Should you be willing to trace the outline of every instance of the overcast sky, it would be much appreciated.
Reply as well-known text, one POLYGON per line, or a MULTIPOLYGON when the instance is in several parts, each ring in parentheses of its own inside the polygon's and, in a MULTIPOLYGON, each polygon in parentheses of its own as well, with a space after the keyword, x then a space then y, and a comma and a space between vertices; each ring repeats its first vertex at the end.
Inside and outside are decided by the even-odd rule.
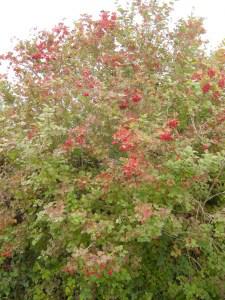
MULTIPOLYGON (((88 13, 96 16, 100 10, 113 10, 114 6, 114 0, 31 0, 1 0, 0 15, 0 53, 12 49, 12 38, 15 37, 22 39, 27 38, 32 28, 36 27, 39 29, 43 29, 50 28, 60 21, 65 18, 69 23, 78 18, 81 13, 88 13)), ((205 26, 208 32, 207 37, 213 47, 225 37, 225 0, 179 0, 175 7, 175 18, 186 16, 193 11, 198 15, 205 18, 205 26)), ((125 0, 121 0, 121 2, 128 2, 125 0)))

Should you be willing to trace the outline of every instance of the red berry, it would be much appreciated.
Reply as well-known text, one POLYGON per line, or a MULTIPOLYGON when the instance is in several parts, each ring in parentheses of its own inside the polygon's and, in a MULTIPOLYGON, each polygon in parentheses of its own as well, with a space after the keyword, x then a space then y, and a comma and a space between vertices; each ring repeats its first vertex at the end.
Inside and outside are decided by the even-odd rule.
POLYGON ((111 20, 114 21, 116 21, 117 17, 116 13, 114 11, 111 16, 111 20))
POLYGON ((225 78, 221 78, 218 82, 218 86, 222 89, 225 88, 225 78))
POLYGON ((202 88, 203 93, 205 94, 209 92, 211 88, 212 87, 210 83, 207 83, 203 85, 202 88))
POLYGON ((164 132, 160 134, 160 140, 163 141, 172 141, 173 139, 173 137, 170 132, 164 132))
POLYGON ((209 68, 207 73, 210 78, 213 78, 216 74, 216 72, 213 68, 209 68))
POLYGON ((88 84, 88 86, 91 90, 92 89, 95 87, 95 84, 91 82, 91 83, 88 84))
POLYGON ((132 95, 132 101, 136 103, 139 103, 137 102, 141 101, 142 97, 142 95, 138 93, 136 93, 132 95))
POLYGON ((72 138, 68 138, 64 143, 63 146, 64 150, 68 150, 72 148, 74 144, 74 142, 72 138))
POLYGON ((172 129, 174 129, 179 125, 179 121, 176 119, 172 119, 167 122, 167 126, 172 129))
POLYGON ((126 178, 131 178, 129 177, 140 175, 139 162, 138 158, 135 156, 133 156, 129 158, 127 164, 126 163, 123 167, 123 170, 124 176, 128 177, 126 178))
POLYGON ((125 109, 128 108, 128 101, 124 100, 126 101, 122 101, 119 105, 120 110, 121 109, 125 109))
POLYGON ((84 92, 83 95, 84 97, 88 97, 89 96, 89 92, 84 92))
POLYGON ((32 59, 38 60, 42 58, 42 54, 40 53, 36 53, 32 55, 32 59))

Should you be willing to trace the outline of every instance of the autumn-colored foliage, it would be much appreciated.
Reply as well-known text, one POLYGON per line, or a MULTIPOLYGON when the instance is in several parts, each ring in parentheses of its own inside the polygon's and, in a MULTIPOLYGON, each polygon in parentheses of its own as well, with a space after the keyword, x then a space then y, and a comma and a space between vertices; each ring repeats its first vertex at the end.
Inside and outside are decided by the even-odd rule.
POLYGON ((97 20, 85 15, 69 29, 62 22, 48 32, 40 32, 31 40, 20 42, 14 50, 2 56, 1 60, 9 64, 8 76, 2 74, 0 84, 0 201, 0 300, 7 300, 127 300, 198 300, 223 300, 225 295, 225 135, 225 68, 225 51, 223 46, 209 55, 205 49, 203 20, 193 17, 180 21, 171 29, 170 20, 173 5, 151 0, 134 0, 126 7, 120 7, 114 12, 102 12, 97 20))

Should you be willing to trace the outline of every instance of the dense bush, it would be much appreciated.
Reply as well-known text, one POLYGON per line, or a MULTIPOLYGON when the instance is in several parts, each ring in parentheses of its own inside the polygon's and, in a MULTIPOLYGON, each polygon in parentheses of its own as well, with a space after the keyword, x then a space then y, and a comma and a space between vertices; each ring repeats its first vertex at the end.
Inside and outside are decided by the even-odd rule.
POLYGON ((98 21, 84 14, 71 30, 61 23, 49 32, 40 32, 32 40, 20 42, 14 51, 2 56, 1 60, 9 62, 9 78, 1 76, 0 147, 0 299, 15 300, 102 300, 151 300, 195 300, 223 300, 225 295, 225 153, 224 149, 225 111, 224 101, 225 91, 225 52, 223 47, 208 55, 202 37, 203 32, 202 20, 192 17, 181 21, 172 29, 170 23, 172 4, 164 4, 158 1, 132 0, 127 8, 119 7, 115 13, 102 12, 98 21))

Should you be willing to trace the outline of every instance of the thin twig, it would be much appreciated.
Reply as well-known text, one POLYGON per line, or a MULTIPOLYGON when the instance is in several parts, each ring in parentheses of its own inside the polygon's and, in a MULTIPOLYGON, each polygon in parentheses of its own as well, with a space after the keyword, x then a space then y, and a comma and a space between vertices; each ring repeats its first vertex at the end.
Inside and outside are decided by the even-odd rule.
POLYGON ((221 194, 224 194, 225 192, 225 191, 221 192, 211 196, 212 197, 209 197, 212 191, 216 184, 218 179, 221 175, 225 167, 225 160, 222 164, 221 168, 217 176, 215 177, 211 186, 209 189, 208 198, 204 201, 203 205, 205 206, 205 205, 208 201, 221 194))

